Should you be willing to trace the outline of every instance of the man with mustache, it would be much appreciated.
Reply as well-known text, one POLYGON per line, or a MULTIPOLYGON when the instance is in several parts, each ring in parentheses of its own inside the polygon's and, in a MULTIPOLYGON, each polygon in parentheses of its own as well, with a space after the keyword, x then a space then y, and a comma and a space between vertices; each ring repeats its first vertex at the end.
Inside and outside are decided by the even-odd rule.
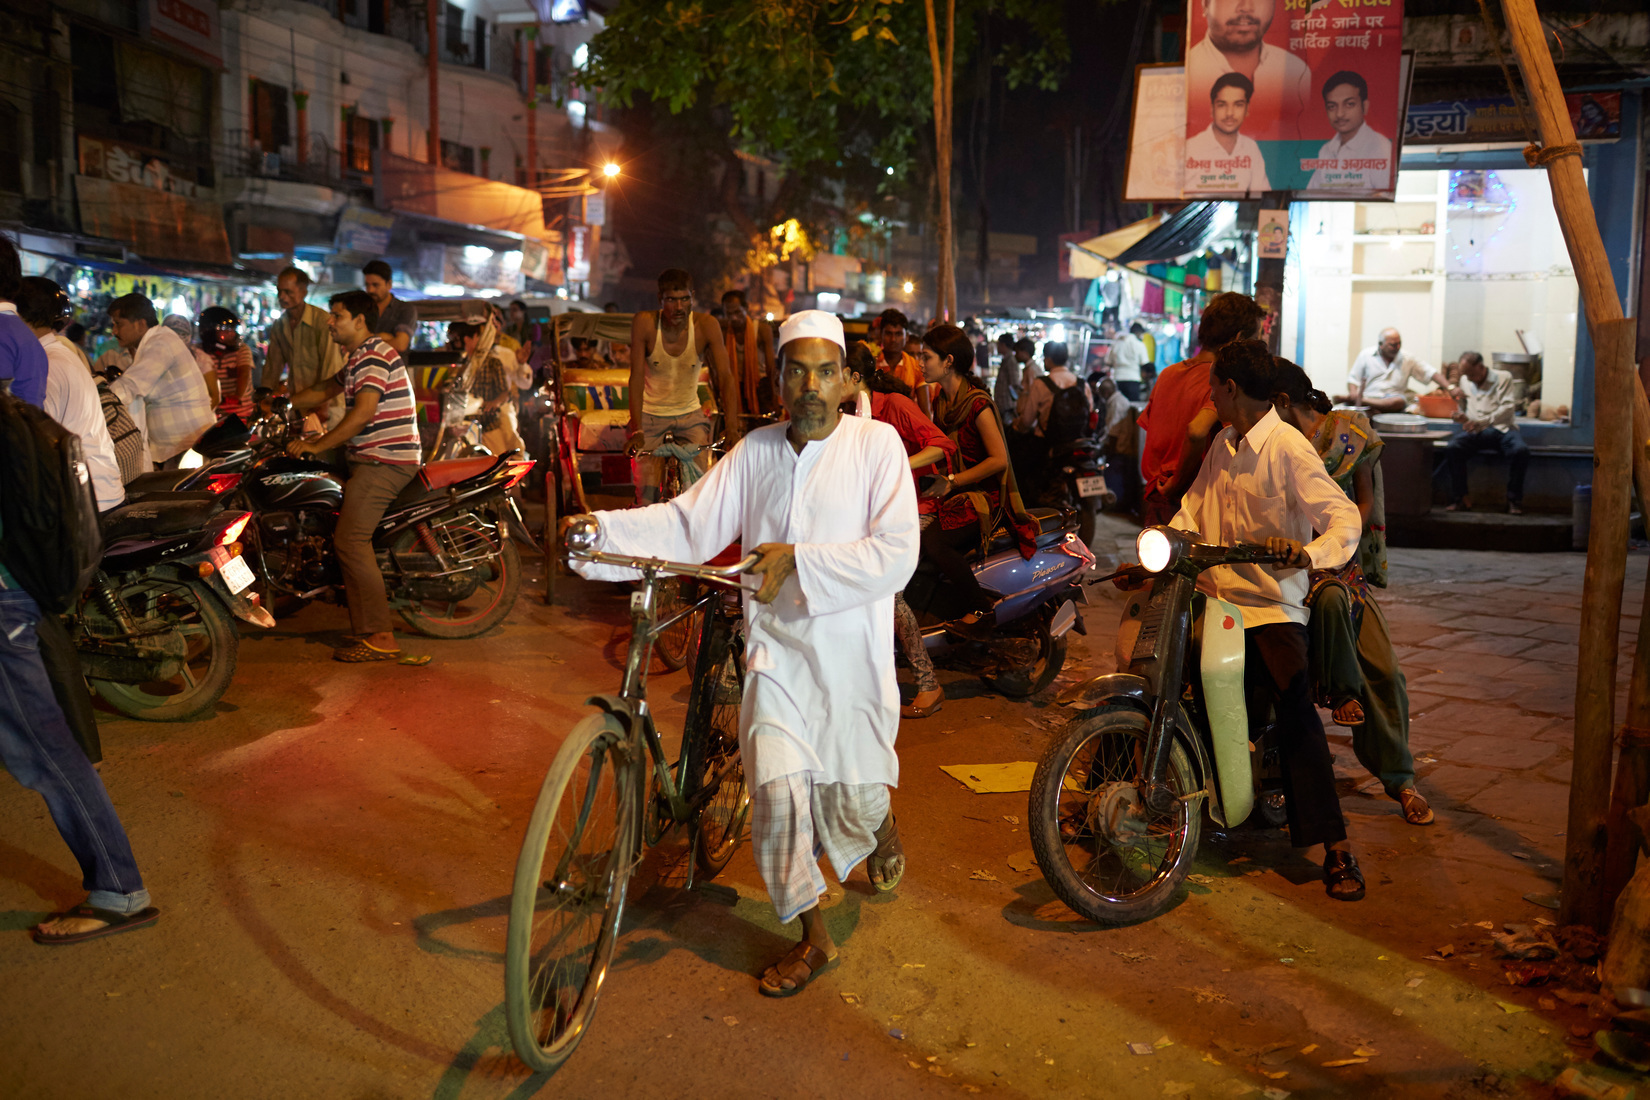
POLYGON ((1253 118, 1252 135, 1262 140, 1297 140, 1311 98, 1311 72, 1305 60, 1263 40, 1273 21, 1277 0, 1201 0, 1207 34, 1188 50, 1186 60, 1188 103, 1197 115, 1188 119, 1188 133, 1195 134, 1212 121, 1200 112, 1201 105, 1208 100, 1215 81, 1224 73, 1239 73, 1253 84, 1249 108, 1253 118))
MULTIPOLYGON (((893 890, 906 865, 888 794, 899 778, 894 744, 900 716, 893 657, 894 599, 915 571, 919 538, 917 499, 906 450, 894 428, 871 419, 840 414, 851 394, 844 329, 836 315, 806 310, 786 319, 779 332, 780 397, 790 420, 753 430, 689 489, 671 501, 638 509, 597 513, 597 551, 703 563, 737 540, 761 556, 750 572, 762 577, 759 589, 745 589, 746 675, 740 725, 741 752, 752 797, 752 852, 782 923, 801 917, 802 940, 761 977, 760 992, 777 998, 797 994, 837 956, 818 902, 827 887, 816 860, 822 849, 840 881, 863 860, 878 892, 893 890)), ((636 575, 625 568, 575 562, 575 568, 588 579, 629 580, 636 575)))

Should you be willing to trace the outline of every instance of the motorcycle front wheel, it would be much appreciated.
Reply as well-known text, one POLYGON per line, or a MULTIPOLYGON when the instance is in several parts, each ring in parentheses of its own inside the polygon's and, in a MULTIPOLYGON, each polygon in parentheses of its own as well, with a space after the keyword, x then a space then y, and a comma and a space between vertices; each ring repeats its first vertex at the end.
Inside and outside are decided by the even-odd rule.
POLYGON ((127 607, 142 629, 163 622, 184 639, 185 653, 181 669, 167 680, 133 683, 91 679, 91 685, 114 709, 131 718, 150 721, 180 721, 194 718, 210 710, 226 691, 233 678, 237 661, 238 635, 232 616, 202 582, 151 578, 116 590, 116 599, 127 607))
POLYGON ((1137 789, 1150 718, 1132 707, 1103 707, 1080 714, 1055 741, 1035 770, 1028 806, 1032 846, 1043 875, 1057 897, 1075 912, 1101 925, 1120 926, 1154 918, 1170 907, 1195 857, 1201 834, 1202 812, 1191 795, 1200 788, 1188 754, 1178 739, 1173 743, 1164 779, 1176 800, 1169 813, 1150 811, 1137 789))

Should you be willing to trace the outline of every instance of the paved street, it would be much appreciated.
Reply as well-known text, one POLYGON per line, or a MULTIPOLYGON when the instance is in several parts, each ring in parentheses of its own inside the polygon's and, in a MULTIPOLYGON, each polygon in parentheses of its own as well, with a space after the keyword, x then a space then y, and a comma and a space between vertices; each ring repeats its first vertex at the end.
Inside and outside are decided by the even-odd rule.
MULTIPOLYGON (((795 933, 778 927, 745 849, 710 891, 677 890, 668 850, 639 872, 630 919, 591 1034, 558 1076, 534 1079, 509 1055, 501 1008, 504 910, 515 853, 544 768, 591 693, 616 687, 628 628, 622 589, 572 582, 555 609, 526 596, 503 629, 473 642, 403 641, 435 659, 426 667, 336 665, 327 658, 343 612, 316 604, 242 644, 238 676, 213 718, 174 726, 104 717, 105 776, 164 917, 154 929, 81 946, 42 949, 23 931, 48 911, 80 899, 78 876, 35 795, 0 785, 0 970, 6 974, 0 1096, 600 1097, 652 1092, 683 1097, 1001 1096, 1232 1097, 1274 1088, 1296 1096, 1533 1096, 1565 1064, 1569 1027, 1587 1023, 1582 1007, 1539 1008, 1537 990, 1509 987, 1478 923, 1553 917, 1522 898, 1558 889, 1583 557, 1395 550, 1392 588, 1382 599, 1410 679, 1422 788, 1440 812, 1436 827, 1411 828, 1353 762, 1348 737, 1333 734, 1351 829, 1371 884, 1367 901, 1348 906, 1324 896, 1314 853, 1294 855, 1279 834, 1245 831, 1207 844, 1185 899, 1156 923, 1107 932, 1079 921, 1055 899, 1028 858, 1025 794, 975 795, 938 769, 943 764, 1035 760, 1065 712, 1045 699, 1016 704, 950 673, 946 708, 901 730, 902 784, 895 797, 911 868, 894 896, 874 896, 860 872, 826 901, 842 961, 795 1000, 760 998, 754 978, 795 933)), ((1061 683, 1110 669, 1114 602, 1093 608, 1061 683)), ((662 726, 679 728, 688 674, 654 679, 662 726)), ((1628 608, 1638 610, 1646 560, 1630 557, 1628 608)), ((1637 615, 1623 619, 1623 681, 1637 615)), ((1101 549, 1129 539, 1122 527, 1102 526, 1101 549)))

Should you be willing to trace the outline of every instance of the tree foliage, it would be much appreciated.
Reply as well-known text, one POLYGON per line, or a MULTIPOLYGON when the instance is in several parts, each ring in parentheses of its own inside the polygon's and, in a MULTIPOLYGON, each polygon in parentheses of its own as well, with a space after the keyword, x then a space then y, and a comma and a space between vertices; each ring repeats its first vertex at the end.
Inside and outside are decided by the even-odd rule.
MULTIPOLYGON (((608 16, 605 29, 591 42, 591 63, 585 79, 608 102, 627 107, 648 99, 675 114, 709 109, 725 128, 729 155, 735 147, 782 162, 787 186, 777 209, 761 213, 770 220, 793 216, 817 227, 820 200, 851 209, 891 194, 910 193, 919 184, 920 148, 931 140, 932 88, 923 6, 918 0, 622 0, 608 16)), ((1069 57, 1061 0, 962 0, 958 3, 956 52, 959 68, 973 55, 979 18, 987 13, 1011 29, 993 52, 1010 85, 1057 86, 1069 57)))

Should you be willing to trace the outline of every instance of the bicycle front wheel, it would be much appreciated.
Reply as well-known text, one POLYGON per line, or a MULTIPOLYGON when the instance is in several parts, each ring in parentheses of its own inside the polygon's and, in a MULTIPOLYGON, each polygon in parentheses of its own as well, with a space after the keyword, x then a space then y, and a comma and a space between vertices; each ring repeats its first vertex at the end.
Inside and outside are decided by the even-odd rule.
POLYGON ((537 1072, 549 1072, 564 1062, 580 1042, 591 1020, 617 938, 632 863, 635 781, 625 754, 625 733, 613 715, 591 715, 577 724, 557 754, 542 785, 517 862, 507 930, 505 1009, 512 1045, 523 1062, 537 1072))
MULTIPOLYGON (((694 662, 704 619, 703 611, 686 615, 659 633, 654 643, 654 651, 668 671, 676 671, 694 662)), ((661 579, 656 587, 657 615, 661 620, 680 612, 695 603, 699 595, 698 585, 687 579, 673 576, 661 579)))

